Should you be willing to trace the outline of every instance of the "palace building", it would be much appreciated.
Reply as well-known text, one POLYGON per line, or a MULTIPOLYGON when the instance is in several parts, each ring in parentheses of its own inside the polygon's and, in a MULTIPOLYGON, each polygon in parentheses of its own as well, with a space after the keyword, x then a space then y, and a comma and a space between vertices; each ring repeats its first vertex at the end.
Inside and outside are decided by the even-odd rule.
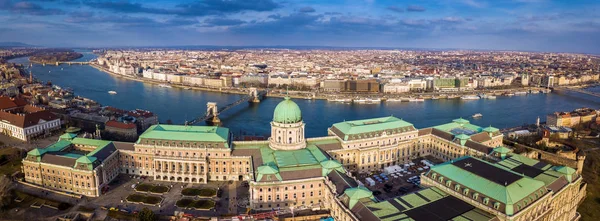
POLYGON ((280 208, 307 208, 327 210, 337 220, 578 220, 576 208, 585 196, 586 185, 577 171, 582 170, 559 165, 555 166, 513 153, 511 149, 502 146, 503 135, 497 128, 477 126, 462 118, 435 127, 416 129, 413 124, 392 116, 335 123, 328 130, 328 137, 305 138, 305 123, 298 105, 287 96, 275 109, 271 125, 271 137, 265 141, 234 141, 228 128, 212 126, 153 125, 144 132, 135 143, 83 139, 74 134, 64 134, 58 142, 48 147, 33 149, 23 160, 25 181, 46 188, 93 197, 101 196, 103 187, 119 173, 151 177, 156 181, 161 181, 202 184, 211 181, 243 180, 249 182, 250 208, 257 210, 272 210, 280 208), (444 162, 421 174, 421 189, 409 194, 381 201, 354 176, 361 174, 382 171, 385 167, 408 163, 422 157, 432 157, 444 162))

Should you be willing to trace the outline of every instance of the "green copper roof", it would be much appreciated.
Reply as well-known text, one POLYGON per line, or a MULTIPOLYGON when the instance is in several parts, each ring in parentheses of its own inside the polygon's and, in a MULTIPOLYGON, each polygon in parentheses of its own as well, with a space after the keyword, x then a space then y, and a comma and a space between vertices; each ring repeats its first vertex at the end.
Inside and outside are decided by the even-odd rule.
POLYGON ((502 146, 500 146, 495 148, 494 147, 493 152, 501 153, 502 154, 506 154, 512 151, 510 150, 512 149, 502 146))
MULTIPOLYGON (((451 180, 460 185, 485 195, 495 200, 503 203, 507 205, 507 213, 512 213, 512 205, 518 202, 541 188, 544 189, 545 183, 522 175, 514 172, 504 167, 493 164, 474 158, 482 162, 507 171, 520 176, 521 178, 508 185, 502 185, 477 175, 452 164, 452 161, 437 165, 432 167, 430 173, 436 173, 451 180)), ((457 161, 466 157, 456 159, 457 161)))
POLYGON ((78 136, 76 135, 78 134, 72 133, 66 133, 62 135, 58 138, 61 139, 65 139, 70 140, 78 136))
POLYGON ((331 171, 336 170, 339 172, 344 173, 345 173, 345 171, 342 165, 342 164, 335 160, 331 159, 323 161, 320 163, 322 167, 322 174, 323 176, 327 176, 331 171))
POLYGON ((369 198, 374 199, 373 193, 368 189, 362 186, 357 186, 359 187, 349 188, 345 190, 344 189, 344 194, 348 196, 349 198, 349 205, 348 205, 350 209, 353 208, 356 203, 361 199, 365 198, 369 198))
POLYGON ((102 147, 106 146, 112 142, 110 141, 102 140, 83 138, 74 138, 71 142, 74 144, 89 146, 100 147, 102 147))
POLYGON ((367 119, 350 121, 346 121, 338 123, 333 124, 333 128, 334 127, 346 135, 350 135, 366 133, 379 131, 386 130, 396 129, 406 127, 411 127, 414 125, 398 118, 391 116, 388 117, 386 117, 367 119))
POLYGON ((71 127, 67 128, 65 132, 68 133, 76 133, 80 131, 81 129, 77 127, 71 127))
POLYGON ((28 152, 28 155, 36 156, 40 156, 43 155, 46 151, 42 149, 36 148, 28 152))
POLYGON ((272 165, 262 165, 257 168, 257 175, 256 180, 260 181, 264 175, 273 175, 280 181, 283 179, 279 173, 279 169, 276 166, 272 165))
POLYGON ((467 143, 465 142, 470 139, 470 136, 465 134, 458 134, 460 135, 456 135, 455 137, 457 140, 458 138, 462 146, 463 146, 467 143))
POLYGON ((59 141, 48 146, 44 149, 46 153, 47 152, 54 152, 61 151, 70 146, 71 145, 71 141, 65 140, 59 140, 59 141))
POLYGON ((274 122, 281 123, 296 123, 302 121, 302 118, 301 111, 298 105, 288 97, 286 96, 283 101, 280 102, 276 107, 274 111, 273 120, 274 122))
POLYGON ((97 158, 95 157, 86 156, 82 156, 76 160, 77 163, 81 163, 90 164, 97 160, 97 158))
MULTIPOLYGON (((433 204, 440 202, 450 196, 442 191, 435 187, 430 187, 416 192, 386 200, 377 202, 371 201, 360 201, 364 206, 364 208, 369 210, 379 221, 415 221, 416 217, 410 217, 409 215, 415 216, 419 214, 412 213, 411 210, 429 210, 428 212, 434 213, 439 211, 433 211, 429 209, 437 209, 438 207, 434 206, 424 209, 433 204)), ((449 219, 455 221, 487 221, 492 220, 495 216, 477 208, 473 208, 449 219)))
POLYGON ((173 125, 154 125, 149 128, 141 135, 140 134, 140 139, 158 139, 163 140, 186 141, 211 142, 225 142, 228 148, 229 129, 228 128, 213 126, 195 126, 173 125))
POLYGON ((465 134, 460 134, 455 137, 462 140, 466 140, 470 139, 470 136, 469 136, 465 134))
POLYGON ((498 166, 501 166, 511 170, 516 168, 522 165, 530 166, 531 167, 536 167, 544 172, 534 177, 530 177, 536 180, 541 181, 548 187, 562 176, 565 176, 567 179, 566 175, 555 170, 556 168, 549 164, 543 163, 539 163, 541 162, 521 155, 515 154, 497 163, 498 166))
POLYGON ((576 170, 570 167, 564 166, 558 166, 560 167, 555 167, 554 170, 567 175, 571 175, 577 172, 576 171, 576 170))
POLYGON ((491 133, 499 131, 499 129, 491 126, 487 127, 482 130, 489 133, 491 133))
POLYGON ((470 124, 469 121, 461 118, 459 119, 453 120, 453 122, 436 126, 433 127, 433 128, 457 135, 463 133, 468 133, 468 135, 472 135, 480 132, 484 129, 476 125, 470 124))
POLYGON ((468 120, 461 118, 457 119, 454 119, 453 122, 461 124, 468 124, 469 122, 468 120))
POLYGON ((556 167, 553 169, 559 173, 564 174, 565 178, 570 182, 573 182, 573 180, 576 175, 576 170, 570 167, 564 166, 558 166, 560 167, 556 167))
POLYGON ((85 167, 89 170, 93 170, 94 166, 93 164, 97 159, 98 158, 91 156, 93 157, 87 156, 82 156, 76 160, 75 168, 82 164, 85 164, 85 167))

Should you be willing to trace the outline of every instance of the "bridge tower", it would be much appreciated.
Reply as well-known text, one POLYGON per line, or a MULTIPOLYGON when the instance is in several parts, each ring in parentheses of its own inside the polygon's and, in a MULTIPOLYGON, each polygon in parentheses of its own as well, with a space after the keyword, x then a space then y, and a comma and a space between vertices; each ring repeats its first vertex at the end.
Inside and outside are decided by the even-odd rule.
POLYGON ((216 126, 220 126, 221 124, 221 122, 219 118, 218 117, 218 112, 217 103, 215 102, 207 102, 207 110, 206 112, 207 116, 212 116, 212 117, 207 119, 207 122, 211 124, 216 126))
POLYGON ((250 89, 250 93, 248 94, 252 97, 249 101, 249 102, 254 103, 260 103, 260 98, 258 97, 258 93, 257 88, 248 88, 250 89))

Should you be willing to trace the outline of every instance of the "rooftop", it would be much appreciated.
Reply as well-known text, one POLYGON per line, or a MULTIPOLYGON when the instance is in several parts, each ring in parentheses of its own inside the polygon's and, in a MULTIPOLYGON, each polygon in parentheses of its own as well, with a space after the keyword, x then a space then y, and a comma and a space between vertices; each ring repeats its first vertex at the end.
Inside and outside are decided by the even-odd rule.
POLYGON ((396 220, 417 221, 433 221, 460 220, 483 221, 492 220, 495 216, 477 208, 467 203, 445 193, 437 188, 431 187, 417 192, 383 201, 379 202, 369 201, 361 201, 351 209, 361 220, 371 220, 392 221, 396 220))
POLYGON ((348 140, 366 138, 374 136, 380 136, 379 132, 384 132, 387 134, 399 133, 416 130, 413 125, 413 124, 392 116, 388 116, 390 117, 385 117, 350 121, 346 121, 338 123, 333 124, 332 129, 336 134, 344 140, 348 140))
POLYGON ((140 136, 138 143, 143 139, 168 140, 179 141, 186 141, 209 142, 219 142, 228 143, 229 139, 229 130, 228 128, 213 126, 195 126, 173 125, 166 125, 161 124, 157 125, 154 125, 149 128, 143 133, 140 136))
POLYGON ((114 144, 110 141, 80 138, 65 139, 61 136, 60 140, 44 148, 36 148, 28 152, 26 159, 41 162, 80 169, 88 170, 92 170, 113 153, 116 151, 114 144))
POLYGON ((466 156, 441 164, 432 167, 428 174, 437 174, 442 177, 446 178, 464 187, 480 193, 507 205, 512 205, 541 189, 545 186, 543 182, 527 177, 518 173, 497 165, 489 163, 479 159, 466 156))

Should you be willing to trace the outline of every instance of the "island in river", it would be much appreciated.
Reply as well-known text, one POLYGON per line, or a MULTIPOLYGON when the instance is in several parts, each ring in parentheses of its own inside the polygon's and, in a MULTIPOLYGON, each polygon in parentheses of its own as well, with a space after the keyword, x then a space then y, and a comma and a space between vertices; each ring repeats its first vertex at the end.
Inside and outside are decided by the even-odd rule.
POLYGON ((62 62, 71 61, 83 57, 83 54, 70 50, 62 50, 58 51, 54 50, 52 51, 46 51, 34 54, 35 55, 30 56, 29 60, 34 63, 49 63, 62 62))

